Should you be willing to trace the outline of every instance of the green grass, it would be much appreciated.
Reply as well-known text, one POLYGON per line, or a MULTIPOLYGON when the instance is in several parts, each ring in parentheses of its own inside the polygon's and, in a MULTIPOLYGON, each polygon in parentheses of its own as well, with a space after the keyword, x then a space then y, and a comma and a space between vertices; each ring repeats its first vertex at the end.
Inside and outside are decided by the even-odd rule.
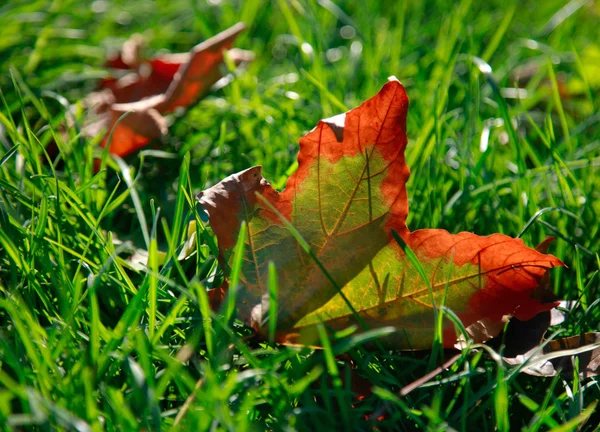
MULTIPOLYGON (((600 328, 599 279, 600 149, 598 3, 575 1, 414 2, 301 0, 213 2, 178 0, 139 1, 7 0, 0 5, 0 143, 0 423, 6 430, 160 430, 176 426, 183 430, 329 430, 336 428, 395 430, 494 430, 573 430, 589 418, 583 430, 593 430, 600 417, 592 404, 600 398, 598 382, 561 377, 544 379, 515 374, 479 347, 465 352, 449 370, 403 397, 396 393, 438 364, 425 353, 383 351, 373 343, 387 328, 363 335, 321 336, 325 350, 297 349, 259 342, 239 322, 211 313, 205 287, 217 286, 223 277, 216 263, 216 241, 195 210, 192 194, 235 172, 260 163, 265 177, 281 187, 294 164, 298 138, 323 118, 352 107, 374 94, 392 74, 403 82, 410 98, 407 160, 411 169, 409 227, 519 235, 531 246, 550 235, 558 237, 551 251, 569 266, 552 272, 554 288, 560 296, 581 301, 560 329, 567 335, 600 328), (184 116, 173 117, 168 136, 151 146, 161 152, 143 151, 123 161, 107 159, 105 171, 93 172, 98 141, 81 138, 82 109, 75 109, 74 127, 67 111, 97 86, 106 50, 117 48, 129 35, 140 31, 149 41, 149 51, 181 51, 241 20, 250 28, 235 45, 255 52, 258 58, 227 87, 210 95, 184 116), (189 220, 196 220, 197 250, 187 261, 177 261, 189 220), (137 248, 149 251, 148 271, 133 269, 126 259, 137 248), (365 380, 376 386, 373 394, 358 402, 354 386, 365 380), (518 71, 530 73, 521 84, 525 99, 514 99, 518 71), (53 160, 45 150, 54 140, 62 152, 53 160)), ((277 298, 276 282, 270 284, 272 298, 277 298)))

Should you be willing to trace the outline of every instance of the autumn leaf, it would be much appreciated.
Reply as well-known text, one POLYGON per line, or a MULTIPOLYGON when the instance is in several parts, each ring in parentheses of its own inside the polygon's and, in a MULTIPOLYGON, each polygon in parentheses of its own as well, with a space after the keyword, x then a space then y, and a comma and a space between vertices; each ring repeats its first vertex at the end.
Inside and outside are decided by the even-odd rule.
MULTIPOLYGON (((279 193, 261 176, 261 167, 254 167, 226 178, 218 184, 198 194, 197 199, 210 215, 210 223, 219 241, 220 259, 227 276, 230 272, 234 247, 242 222, 246 222, 246 241, 240 283, 236 290, 238 311, 241 318, 260 332, 265 332, 269 306, 268 265, 274 262, 279 287, 277 325, 280 339, 307 341, 314 337, 315 324, 323 322, 332 330, 358 325, 361 329, 393 325, 398 331, 386 341, 396 348, 429 348, 434 338, 435 309, 443 304, 458 315, 475 341, 484 341, 498 334, 510 314, 526 320, 555 306, 531 297, 549 268, 562 265, 558 259, 525 246, 522 241, 498 234, 483 238, 470 233, 451 234, 443 230, 421 230, 410 233, 406 225, 408 206, 406 183, 410 174, 405 159, 408 98, 402 85, 392 78, 379 93, 356 109, 323 121, 301 139, 297 171, 288 179, 285 190, 279 193), (415 255, 421 268, 417 268, 393 236, 392 229, 415 255)), ((450 320, 444 320, 444 345, 451 348, 460 342, 450 320)))
MULTIPOLYGON (((125 156, 145 146, 151 141, 167 133, 168 126, 164 115, 171 113, 179 107, 188 107, 205 95, 222 76, 221 69, 224 60, 223 51, 230 49, 237 35, 246 28, 241 22, 192 48, 188 53, 163 55, 146 60, 141 55, 144 40, 139 35, 135 35, 125 43, 119 55, 108 60, 107 66, 117 70, 125 70, 129 72, 118 78, 107 78, 102 83, 102 91, 90 94, 84 104, 89 110, 90 117, 87 123, 86 133, 90 136, 96 136, 104 131, 101 147, 107 146, 111 131, 112 135, 109 151, 119 156, 125 156)), ((253 58, 252 52, 232 49, 229 53, 231 59, 237 65, 253 58)))

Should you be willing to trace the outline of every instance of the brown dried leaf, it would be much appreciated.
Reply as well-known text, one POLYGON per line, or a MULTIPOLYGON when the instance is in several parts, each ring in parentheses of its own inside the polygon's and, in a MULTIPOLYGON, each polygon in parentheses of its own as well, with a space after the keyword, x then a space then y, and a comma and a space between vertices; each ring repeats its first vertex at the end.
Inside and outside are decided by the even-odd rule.
POLYGON ((590 332, 581 335, 552 340, 545 345, 541 352, 537 347, 522 355, 510 358, 505 356, 504 361, 511 365, 518 365, 527 364, 521 372, 536 376, 554 376, 561 372, 572 377, 574 361, 576 357, 580 365, 578 366, 581 377, 588 377, 600 374, 600 332, 590 332))

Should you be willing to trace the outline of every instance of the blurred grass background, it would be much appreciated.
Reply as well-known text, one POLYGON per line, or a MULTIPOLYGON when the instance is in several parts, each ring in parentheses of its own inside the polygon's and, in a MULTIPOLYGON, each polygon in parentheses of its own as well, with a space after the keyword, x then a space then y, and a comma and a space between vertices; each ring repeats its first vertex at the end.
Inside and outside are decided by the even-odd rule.
MULTIPOLYGON (((0 6, 0 88, 2 92, 0 186, 0 422, 6 429, 155 430, 175 427, 199 429, 398 429, 550 429, 566 423, 569 431, 593 414, 588 405, 600 397, 597 382, 517 376, 473 350, 451 369, 450 378, 400 399, 392 393, 427 372, 428 359, 407 353, 368 351, 358 338, 333 343, 333 354, 348 353, 355 366, 328 361, 327 353, 273 346, 246 339, 248 330, 209 315, 202 287, 220 283, 211 231, 198 227, 199 246, 193 258, 179 265, 176 259, 188 220, 195 217, 191 194, 235 172, 260 163, 265 177, 281 187, 294 166, 298 139, 321 119, 353 107, 374 94, 394 74, 405 85, 410 99, 407 160, 411 169, 409 227, 521 235, 530 246, 550 235, 558 237, 551 251, 570 267, 552 272, 554 289, 562 297, 581 301, 562 328, 570 334, 598 329, 598 236, 600 141, 599 119, 600 53, 597 27, 600 5, 593 1, 419 1, 415 2, 303 0, 243 1, 22 1, 8 0, 0 6), (75 107, 76 125, 84 120, 77 103, 107 75, 103 61, 131 35, 140 32, 148 42, 146 54, 183 51, 241 20, 249 26, 235 46, 255 51, 256 61, 235 74, 235 79, 183 115, 172 116, 168 136, 151 144, 158 152, 141 152, 96 174, 92 163, 98 140, 83 139, 76 127, 67 127, 68 108, 75 107), (124 258, 137 249, 150 250, 150 273, 132 267, 124 258), (377 391, 359 403, 350 373, 376 385, 377 391), (49 163, 43 150, 53 141, 60 143, 61 155, 49 163), (387 408, 383 421, 366 419, 385 403, 387 408), (196 394, 180 420, 175 421, 189 395, 196 394), (166 251, 166 265, 159 267, 157 250, 166 251)), ((596 416, 585 425, 592 431, 596 416)))

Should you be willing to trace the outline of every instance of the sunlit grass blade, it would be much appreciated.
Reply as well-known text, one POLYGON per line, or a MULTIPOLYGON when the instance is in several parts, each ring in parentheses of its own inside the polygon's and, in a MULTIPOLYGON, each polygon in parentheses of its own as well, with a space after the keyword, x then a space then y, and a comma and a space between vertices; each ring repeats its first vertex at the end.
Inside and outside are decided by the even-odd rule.
POLYGON ((347 428, 350 428, 349 421, 348 407, 346 400, 343 396, 342 388, 343 384, 340 375, 339 369, 336 362, 329 337, 325 328, 322 324, 318 324, 317 328, 324 353, 328 372, 332 378, 333 386, 342 415, 342 419, 347 428))
POLYGON ((121 174, 128 188, 129 193, 132 199, 136 213, 145 242, 147 248, 149 248, 150 240, 146 219, 141 200, 135 186, 135 180, 131 176, 131 169, 119 156, 113 156, 121 171, 121 174))
POLYGON ((268 316, 269 322, 268 326, 269 336, 269 341, 274 344, 277 325, 278 303, 278 292, 277 275, 275 266, 273 262, 269 262, 268 267, 268 280, 269 302, 269 309, 268 316))
POLYGON ((234 315, 236 306, 237 292, 239 287, 240 279, 242 275, 242 268, 244 257, 244 252, 246 243, 247 229, 247 225, 244 220, 241 225, 233 256, 233 260, 231 268, 231 273, 228 290, 225 302, 225 316, 226 322, 230 322, 234 315))
POLYGON ((214 336, 211 313, 209 301, 205 288, 197 282, 192 281, 191 286, 192 291, 197 297, 199 303, 200 311, 202 318, 202 324, 204 332, 204 336, 208 354, 212 358, 215 354, 215 347, 214 336))

